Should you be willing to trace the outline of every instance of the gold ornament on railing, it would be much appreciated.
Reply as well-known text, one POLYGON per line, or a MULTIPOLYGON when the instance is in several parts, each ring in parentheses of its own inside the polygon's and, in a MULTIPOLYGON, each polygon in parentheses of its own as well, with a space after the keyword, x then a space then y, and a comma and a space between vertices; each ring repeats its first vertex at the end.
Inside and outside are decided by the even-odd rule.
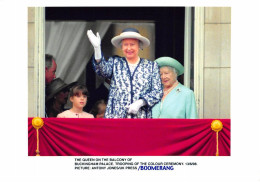
POLYGON ((218 141, 218 132, 222 130, 223 126, 222 122, 219 120, 213 120, 211 124, 211 129, 216 132, 216 156, 219 156, 218 141))
POLYGON ((44 120, 43 122, 42 118, 38 117, 36 117, 32 119, 32 126, 36 129, 37 135, 37 143, 36 156, 40 156, 39 152, 40 154, 39 147, 39 134, 38 130, 44 125, 44 120))

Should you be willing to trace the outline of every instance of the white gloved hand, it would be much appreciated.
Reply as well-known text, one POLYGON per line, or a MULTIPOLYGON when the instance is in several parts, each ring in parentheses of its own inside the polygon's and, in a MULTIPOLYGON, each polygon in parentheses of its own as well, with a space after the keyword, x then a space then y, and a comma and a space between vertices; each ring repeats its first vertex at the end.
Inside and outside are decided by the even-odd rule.
POLYGON ((145 101, 142 99, 140 99, 138 100, 126 107, 127 109, 128 107, 128 113, 131 114, 137 114, 137 113, 141 107, 145 105, 145 101))
POLYGON ((89 39, 91 43, 94 48, 95 59, 98 60, 100 60, 102 56, 101 51, 101 41, 98 31, 96 35, 96 37, 93 33, 92 30, 88 30, 87 33, 89 39))

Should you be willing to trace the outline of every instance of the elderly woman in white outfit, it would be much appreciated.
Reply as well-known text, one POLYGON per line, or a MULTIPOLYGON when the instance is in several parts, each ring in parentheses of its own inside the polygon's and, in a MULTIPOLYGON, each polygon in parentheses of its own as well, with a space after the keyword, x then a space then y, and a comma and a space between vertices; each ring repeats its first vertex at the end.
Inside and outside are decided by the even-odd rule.
POLYGON ((111 41, 114 46, 123 50, 124 57, 115 56, 111 57, 106 61, 101 51, 101 40, 99 34, 94 35, 90 29, 87 33, 89 39, 94 48, 93 66, 97 74, 111 80, 111 84, 108 102, 105 114, 105 118, 152 118, 151 108, 162 98, 162 91, 159 70, 157 63, 139 57, 139 49, 144 48, 149 46, 150 42, 148 39, 141 35, 137 29, 131 28, 127 28, 119 35, 114 37, 111 41))

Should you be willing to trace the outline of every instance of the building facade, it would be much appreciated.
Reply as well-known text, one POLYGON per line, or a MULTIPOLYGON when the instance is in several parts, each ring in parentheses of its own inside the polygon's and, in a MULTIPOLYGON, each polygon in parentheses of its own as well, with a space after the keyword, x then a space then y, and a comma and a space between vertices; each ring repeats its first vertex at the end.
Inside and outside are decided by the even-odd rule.
MULTIPOLYGON (((195 33, 192 38, 195 46, 191 48, 194 59, 194 91, 198 110, 199 118, 230 118, 231 75, 231 7, 194 7, 194 20, 185 19, 187 23, 192 20, 194 25, 191 31, 195 33)), ((28 10, 28 109, 28 117, 44 117, 45 100, 45 63, 44 59, 45 49, 44 41, 45 16, 45 12, 43 7, 29 7, 28 10)), ((185 8, 185 11, 188 12, 190 8, 185 8)), ((189 15, 185 13, 185 17, 189 15)), ((190 41, 188 40, 186 46, 190 41)))

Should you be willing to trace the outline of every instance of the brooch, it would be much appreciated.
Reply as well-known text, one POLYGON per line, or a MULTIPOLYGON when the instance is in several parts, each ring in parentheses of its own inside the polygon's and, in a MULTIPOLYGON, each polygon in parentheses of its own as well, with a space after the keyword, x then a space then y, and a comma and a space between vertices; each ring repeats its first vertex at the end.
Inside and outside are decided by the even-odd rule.
POLYGON ((178 92, 181 92, 181 90, 182 89, 178 88, 177 87, 176 92, 180 93, 178 92))

